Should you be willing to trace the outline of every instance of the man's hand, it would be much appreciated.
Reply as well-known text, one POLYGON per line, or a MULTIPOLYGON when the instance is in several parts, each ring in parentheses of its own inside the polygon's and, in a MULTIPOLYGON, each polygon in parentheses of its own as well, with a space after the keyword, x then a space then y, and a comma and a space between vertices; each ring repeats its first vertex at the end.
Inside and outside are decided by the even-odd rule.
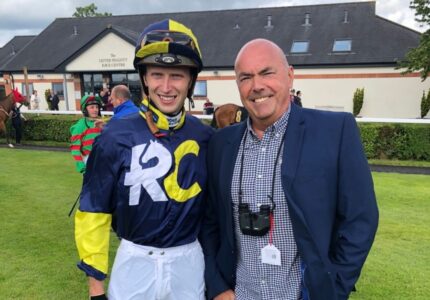
POLYGON ((100 281, 92 277, 88 277, 89 291, 89 293, 90 297, 103 295, 105 294, 104 289, 104 282, 102 281, 100 281))
POLYGON ((236 299, 235 296, 234 292, 232 290, 228 290, 226 291, 225 291, 214 298, 214 300, 234 300, 236 299))
POLYGON ((103 128, 105 124, 104 120, 100 119, 95 120, 95 124, 94 122, 95 127, 103 129, 103 128))

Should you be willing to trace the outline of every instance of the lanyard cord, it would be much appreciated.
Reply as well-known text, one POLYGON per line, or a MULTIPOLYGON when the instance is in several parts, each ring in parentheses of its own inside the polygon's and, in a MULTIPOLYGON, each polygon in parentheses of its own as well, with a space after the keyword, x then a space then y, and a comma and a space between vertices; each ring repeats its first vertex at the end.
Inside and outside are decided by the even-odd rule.
MULTIPOLYGON (((272 214, 276 206, 273 198, 275 185, 276 173, 276 167, 280 157, 281 150, 283 147, 285 140, 286 132, 287 130, 285 129, 280 145, 278 149, 275 161, 274 166, 272 177, 272 179, 271 194, 267 196, 270 200, 272 204, 271 213, 272 214)), ((244 158, 245 149, 248 132, 246 130, 244 135, 242 143, 243 147, 241 157, 241 161, 239 177, 239 194, 238 192, 239 200, 239 205, 243 204, 242 203, 243 192, 242 187, 243 172, 244 158)))

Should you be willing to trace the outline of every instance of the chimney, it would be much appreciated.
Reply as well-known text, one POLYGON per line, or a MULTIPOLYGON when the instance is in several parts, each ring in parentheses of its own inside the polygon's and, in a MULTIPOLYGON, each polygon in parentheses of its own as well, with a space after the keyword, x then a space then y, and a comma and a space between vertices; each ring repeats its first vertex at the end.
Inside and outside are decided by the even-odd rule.
POLYGON ((78 35, 78 28, 75 24, 73 27, 73 35, 76 35, 74 36, 78 35))
POLYGON ((311 25, 310 14, 311 13, 305 13, 304 27, 305 26, 309 26, 311 25))
POLYGON ((271 31, 274 27, 272 24, 272 17, 273 16, 269 15, 267 17, 267 23, 264 27, 267 31, 271 31))
POLYGON ((344 16, 343 23, 349 23, 348 16, 348 12, 346 9, 344 12, 344 16))

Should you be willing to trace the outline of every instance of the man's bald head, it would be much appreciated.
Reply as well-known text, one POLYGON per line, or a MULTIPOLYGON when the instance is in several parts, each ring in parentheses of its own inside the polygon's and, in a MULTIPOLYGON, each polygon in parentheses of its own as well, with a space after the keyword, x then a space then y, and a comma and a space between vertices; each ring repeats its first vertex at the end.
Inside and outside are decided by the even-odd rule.
POLYGON ((259 136, 264 130, 275 122, 288 110, 290 102, 290 97, 289 92, 292 85, 294 76, 293 69, 289 66, 286 58, 281 48, 271 41, 263 39, 255 39, 244 45, 238 54, 235 63, 236 82, 238 86, 240 96, 243 104, 248 111, 252 122, 252 126, 259 136))
POLYGON ((111 96, 111 102, 114 107, 116 107, 131 98, 131 94, 128 87, 124 85, 117 85, 112 89, 111 96))
POLYGON ((235 71, 237 68, 237 64, 241 62, 242 57, 250 52, 258 52, 265 53, 271 56, 275 59, 278 59, 286 68, 290 68, 288 62, 283 51, 280 47, 270 40, 264 39, 258 38, 260 39, 255 39, 250 41, 243 46, 240 50, 236 58, 235 63, 235 71))

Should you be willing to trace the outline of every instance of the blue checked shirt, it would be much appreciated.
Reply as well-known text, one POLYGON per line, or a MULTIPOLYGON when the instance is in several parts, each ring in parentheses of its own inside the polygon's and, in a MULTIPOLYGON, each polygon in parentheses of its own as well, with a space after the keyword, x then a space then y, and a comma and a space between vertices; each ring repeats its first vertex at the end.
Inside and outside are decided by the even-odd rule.
POLYGON ((243 195, 242 202, 249 204, 251 212, 258 212, 260 204, 267 204, 271 206, 271 202, 267 195, 271 194, 273 170, 277 153, 287 126, 290 109, 285 114, 264 132, 263 138, 259 140, 252 129, 248 118, 248 128, 245 132, 247 136, 245 146, 243 137, 235 165, 231 190, 233 202, 236 241, 239 254, 236 276, 236 283, 235 292, 237 300, 273 300, 277 299, 288 300, 296 300, 301 299, 301 284, 300 259, 294 237, 286 200, 281 183, 281 173, 282 151, 276 166, 275 177, 274 200, 276 207, 274 213, 273 245, 277 247, 281 254, 281 266, 263 264, 261 258, 261 249, 269 244, 269 233, 262 237, 243 235, 240 230, 238 220, 239 186, 242 151, 245 147, 242 184, 243 195))

